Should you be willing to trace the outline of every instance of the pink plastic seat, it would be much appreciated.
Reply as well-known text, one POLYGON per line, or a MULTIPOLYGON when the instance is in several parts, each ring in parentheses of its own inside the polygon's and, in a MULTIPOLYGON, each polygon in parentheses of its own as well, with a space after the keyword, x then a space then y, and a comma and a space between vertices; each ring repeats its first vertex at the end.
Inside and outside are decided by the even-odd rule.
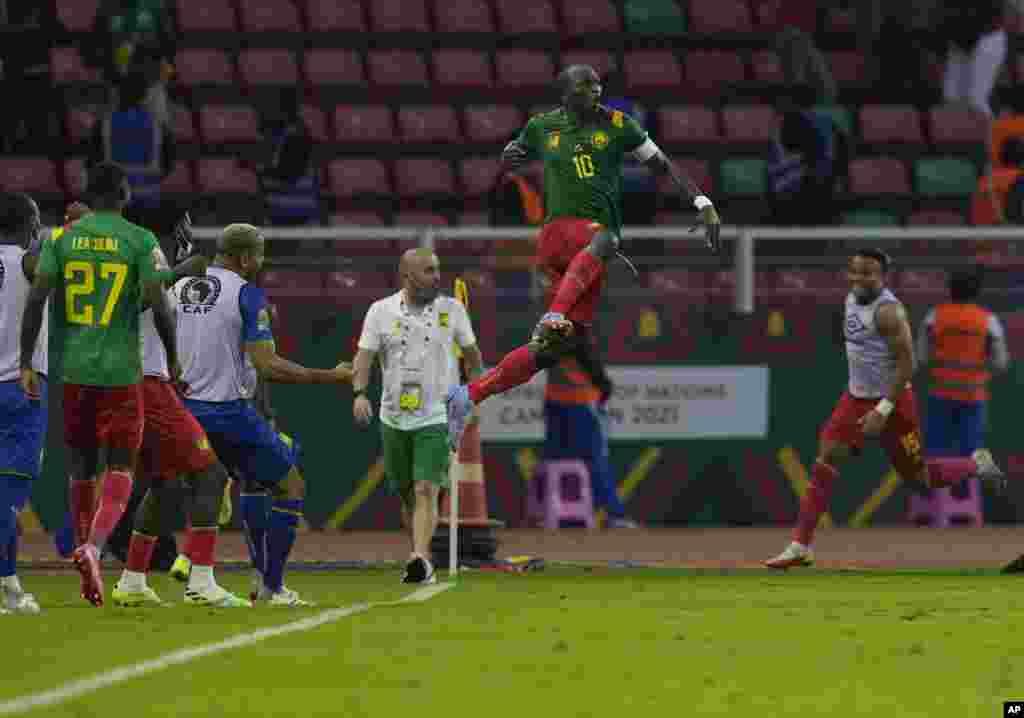
POLYGON ((933 489, 929 497, 912 494, 909 499, 908 520, 915 525, 939 528, 947 528, 953 526, 961 526, 980 527, 984 525, 983 502, 978 479, 972 479, 965 482, 966 496, 958 498, 950 488, 933 489))
POLYGON ((540 522, 545 529, 553 530, 560 529, 563 521, 580 522, 588 528, 596 527, 590 476, 585 463, 580 460, 546 461, 538 466, 528 488, 527 511, 528 519, 540 522))

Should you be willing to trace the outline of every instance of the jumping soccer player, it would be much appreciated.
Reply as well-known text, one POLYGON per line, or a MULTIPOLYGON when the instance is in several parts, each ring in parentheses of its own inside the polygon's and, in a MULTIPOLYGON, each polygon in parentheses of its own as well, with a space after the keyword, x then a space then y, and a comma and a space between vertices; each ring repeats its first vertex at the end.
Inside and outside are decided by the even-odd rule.
POLYGON ((812 472, 812 481, 801 501, 799 516, 791 542, 781 554, 764 562, 769 568, 783 569, 814 564, 811 543, 820 517, 827 509, 833 483, 839 476, 838 468, 845 460, 861 451, 866 437, 878 437, 896 471, 906 480, 916 480, 931 488, 947 487, 968 478, 980 478, 1001 489, 1005 475, 995 464, 990 453, 984 449, 974 451, 972 457, 923 458, 919 420, 915 396, 910 383, 914 367, 913 343, 911 329, 903 306, 885 284, 891 261, 886 253, 873 249, 858 251, 850 260, 848 272, 851 290, 846 299, 844 328, 849 368, 849 384, 821 432, 818 454, 812 472))
POLYGON ((18 345, 24 308, 30 291, 42 238, 39 210, 36 204, 27 194, 0 194, 0 612, 38 613, 40 609, 34 596, 24 591, 16 574, 17 544, 17 513, 24 508, 41 468, 48 416, 46 388, 48 335, 45 329, 39 335, 32 358, 32 366, 39 375, 39 396, 33 399, 27 395, 18 382, 18 345))
POLYGON ((100 551, 121 516, 131 493, 133 472, 142 438, 140 319, 143 296, 153 308, 155 325, 168 354, 172 377, 177 375, 177 358, 174 320, 156 270, 157 240, 151 232, 124 219, 122 214, 131 197, 125 171, 114 163, 101 163, 91 170, 86 191, 96 212, 70 225, 60 237, 44 243, 32 290, 27 301, 21 331, 21 383, 29 398, 41 399, 40 381, 32 363, 47 297, 56 289, 63 295, 54 308, 63 347, 64 413, 65 437, 72 468, 71 501, 77 536, 73 560, 82 578, 82 596, 95 606, 102 606, 104 591, 99 564, 100 551), (102 479, 103 491, 99 508, 93 517, 97 469, 105 455, 106 465, 102 479))
POLYGON ((574 65, 562 71, 556 81, 563 105, 554 111, 532 117, 517 139, 507 144, 502 155, 503 166, 510 169, 536 157, 544 160, 545 205, 549 216, 537 240, 536 265, 550 278, 549 309, 539 320, 529 343, 507 354, 496 367, 468 385, 454 386, 447 398, 450 447, 458 447, 473 406, 494 395, 525 383, 538 371, 554 366, 562 356, 573 354, 587 368, 582 351, 598 304, 607 263, 619 255, 621 220, 622 167, 625 154, 631 153, 658 175, 668 175, 700 212, 699 224, 705 225, 707 247, 717 253, 720 248, 720 219, 710 200, 678 168, 631 117, 598 104, 602 89, 597 73, 590 66, 574 65))
POLYGON ((343 363, 330 370, 310 369, 279 357, 276 350, 264 291, 250 282, 263 265, 265 242, 260 230, 250 224, 232 224, 225 228, 219 240, 216 259, 206 276, 180 280, 173 289, 178 305, 179 346, 183 364, 186 405, 209 436, 214 451, 225 465, 237 467, 245 480, 257 482, 273 490, 273 502, 266 525, 262 514, 252 519, 261 525, 252 525, 243 505, 243 517, 255 569, 262 571, 263 584, 256 597, 274 605, 297 606, 310 605, 284 586, 283 577, 303 510, 305 483, 297 470, 294 452, 249 403, 259 375, 276 382, 304 384, 339 384, 351 382, 351 367, 343 363), (265 558, 256 556, 255 535, 258 531, 261 545, 265 531, 266 543, 265 558))

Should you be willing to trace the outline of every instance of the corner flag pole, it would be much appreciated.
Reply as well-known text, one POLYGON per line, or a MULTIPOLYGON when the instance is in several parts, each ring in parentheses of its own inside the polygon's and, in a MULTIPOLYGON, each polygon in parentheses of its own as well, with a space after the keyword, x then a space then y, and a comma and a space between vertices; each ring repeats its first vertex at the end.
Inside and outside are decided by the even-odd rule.
MULTIPOLYGON (((457 447, 451 458, 449 475, 450 483, 449 514, 449 577, 453 579, 458 575, 458 534, 459 512, 459 481, 461 477, 462 467, 458 457, 461 447, 457 447)), ((455 298, 469 311, 468 289, 466 282, 461 278, 456 278, 454 284, 454 290, 455 298)), ((461 348, 456 344, 455 349, 456 356, 460 361, 462 357, 461 348)))

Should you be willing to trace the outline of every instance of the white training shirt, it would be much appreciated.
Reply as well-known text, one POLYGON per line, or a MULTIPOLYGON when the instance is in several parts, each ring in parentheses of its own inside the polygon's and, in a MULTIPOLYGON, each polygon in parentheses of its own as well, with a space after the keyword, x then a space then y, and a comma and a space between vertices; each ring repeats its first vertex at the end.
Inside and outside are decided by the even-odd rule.
POLYGON ((445 399, 450 388, 459 383, 459 369, 455 354, 455 345, 463 348, 475 345, 476 339, 465 307, 452 297, 440 295, 430 304, 418 310, 406 305, 403 290, 372 304, 366 315, 358 344, 359 349, 378 353, 382 367, 383 381, 380 415, 381 422, 395 429, 410 430, 447 423, 445 399), (408 397, 418 397, 418 406, 412 408, 408 397), (402 408, 402 395, 406 396, 406 408, 402 408))
POLYGON ((886 338, 882 336, 877 327, 877 312, 882 305, 900 302, 889 289, 884 289, 871 303, 863 305, 858 302, 855 294, 851 291, 846 297, 844 330, 849 370, 849 392, 853 397, 874 399, 885 397, 898 368, 895 357, 890 349, 886 338))
MULTIPOLYGON (((20 379, 20 338, 23 315, 31 285, 23 271, 23 259, 27 251, 18 245, 0 245, 0 381, 5 382, 20 379)), ((48 344, 49 306, 48 301, 44 309, 44 316, 33 357, 33 368, 40 374, 48 375, 48 344)))
MULTIPOLYGON (((140 330, 143 376, 157 377, 166 381, 170 381, 170 375, 166 352, 161 339, 156 329, 152 308, 147 308, 140 317, 140 330)), ((167 297, 172 311, 176 317, 177 310, 177 301, 173 291, 167 290, 167 297)))

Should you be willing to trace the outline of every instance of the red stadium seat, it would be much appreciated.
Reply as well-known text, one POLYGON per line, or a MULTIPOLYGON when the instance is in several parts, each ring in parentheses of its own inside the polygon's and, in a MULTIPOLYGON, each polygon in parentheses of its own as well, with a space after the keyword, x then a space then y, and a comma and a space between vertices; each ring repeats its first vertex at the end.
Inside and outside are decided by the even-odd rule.
POLYGON ((486 212, 466 212, 459 215, 457 219, 457 225, 465 227, 474 226, 486 227, 490 225, 490 215, 486 212))
POLYGON ((836 83, 841 86, 846 85, 856 85, 864 83, 865 59, 861 53, 853 51, 839 51, 827 53, 827 59, 836 83))
POLYGON ((348 198, 364 195, 389 195, 392 190, 390 178, 387 169, 383 163, 374 159, 349 158, 349 159, 330 161, 327 170, 329 192, 337 197, 348 198))
POLYGON ((73 108, 68 111, 66 119, 67 131, 68 136, 72 143, 77 143, 89 140, 92 136, 95 127, 97 122, 97 117, 91 112, 73 108))
POLYGON ((657 124, 659 128, 658 141, 668 143, 719 142, 722 138, 718 129, 717 119, 713 110, 704 106, 693 105, 689 106, 662 107, 658 114, 657 124))
POLYGON ((471 158, 463 160, 460 164, 459 169, 463 191, 467 196, 474 197, 487 195, 495 185, 500 169, 500 158, 471 158))
POLYGON ((966 224, 965 218, 962 213, 950 210, 923 210, 911 214, 908 220, 908 224, 912 226, 962 226, 966 224))
POLYGON ((455 194, 455 184, 452 169, 449 162, 438 159, 417 158, 413 159, 398 159, 395 163, 395 180, 398 193, 403 197, 416 197, 427 194, 444 194, 451 195, 455 194))
POLYGON ((248 49, 240 51, 238 63, 241 76, 244 84, 248 86, 267 85, 281 85, 296 86, 299 81, 299 72, 297 63, 294 55, 291 51, 282 49, 248 49))
POLYGON ((577 64, 588 65, 594 68, 598 74, 602 79, 606 77, 616 65, 611 53, 602 51, 586 50, 571 50, 562 53, 561 60, 561 67, 566 67, 577 64))
POLYGON ((565 24, 565 33, 573 37, 584 36, 596 33, 618 33, 621 29, 619 18, 614 5, 608 0, 562 0, 562 14, 565 24))
POLYGON ((161 190, 166 193, 173 194, 192 194, 195 190, 193 179, 193 168, 191 162, 179 160, 175 162, 171 173, 161 182, 161 190))
POLYGON ((767 105, 751 105, 747 106, 733 106, 724 108, 722 113, 724 134, 727 141, 753 142, 768 142, 772 140, 774 132, 777 128, 777 116, 773 108, 767 105))
POLYGON ((331 32, 335 31, 350 32, 366 32, 367 28, 362 7, 360 0, 307 0, 307 16, 310 30, 317 32, 331 32))
POLYGON ((751 60, 754 78, 757 82, 776 84, 781 84, 785 82, 785 77, 781 62, 778 55, 773 51, 760 50, 752 53, 751 60))
POLYGON ((202 85, 212 85, 227 86, 235 83, 235 74, 233 64, 226 53, 217 49, 206 49, 191 48, 181 50, 177 53, 175 63, 177 81, 187 87, 202 85))
POLYGON ((298 8, 291 0, 238 0, 240 13, 241 24, 243 32, 302 32, 303 28, 298 8))
POLYGON ((394 224, 397 226, 414 226, 418 227, 439 226, 447 226, 450 224, 447 218, 439 214, 423 211, 408 210, 397 213, 394 218, 394 224))
POLYGON ((906 165, 900 160, 889 157, 878 157, 856 159, 851 162, 849 168, 849 186, 851 194, 910 194, 912 190, 906 165))
POLYGON ((259 182, 254 172, 241 166, 235 158, 206 158, 199 160, 196 170, 197 186, 199 192, 248 194, 253 195, 259 193, 259 182))
MULTIPOLYGON (((693 180, 704 193, 713 194, 714 189, 713 174, 709 168, 709 163, 704 160, 685 158, 674 158, 675 164, 693 180)), ((679 191, 671 179, 666 176, 658 179, 658 190, 660 194, 678 195, 679 191)))
POLYGON ((91 29, 100 0, 64 0, 56 5, 58 16, 65 28, 72 32, 85 32, 91 29))
POLYGON ((403 140, 411 142, 457 142, 461 140, 457 116, 454 107, 443 105, 433 106, 402 106, 398 113, 398 123, 403 140))
POLYGON ((373 0, 368 5, 370 13, 372 31, 396 33, 409 32, 431 32, 425 0, 373 0))
POLYGON ((498 50, 495 60, 497 69, 498 86, 502 88, 545 87, 550 87, 555 77, 555 68, 548 54, 543 52, 530 50, 498 50))
POLYGON ((304 60, 304 68, 307 81, 310 85, 349 85, 356 86, 365 84, 365 76, 362 57, 357 51, 340 49, 313 49, 305 51, 304 60))
POLYGON ((77 49, 72 47, 57 47, 50 50, 51 72, 53 80, 56 84, 78 83, 80 82, 97 83, 101 81, 99 71, 93 68, 86 67, 77 49))
POLYGON ((648 89, 656 89, 679 88, 683 82, 683 77, 680 65, 674 54, 670 51, 664 50, 637 50, 626 53, 624 60, 624 66, 627 91, 634 91, 648 89))
POLYGON ((193 143, 197 141, 198 136, 196 131, 193 113, 188 109, 177 104, 172 111, 172 127, 175 139, 180 143, 193 143))
POLYGON ((752 31, 753 27, 749 9, 746 3, 741 0, 690 0, 690 16, 693 32, 709 34, 730 33, 747 33, 752 31))
POLYGON ((317 297, 323 294, 325 287, 325 276, 322 272, 306 270, 288 270, 272 268, 262 271, 260 279, 260 286, 266 289, 271 298, 280 297, 317 297))
POLYGON ((369 75, 372 83, 388 87, 413 85, 420 86, 428 86, 429 82, 426 64, 418 52, 407 50, 371 50, 368 54, 369 75))
POLYGON ((178 20, 179 29, 183 35, 195 31, 237 32, 237 27, 234 9, 231 0, 206 0, 200 3, 193 0, 177 0, 178 20))
POLYGON ((745 68, 742 58, 734 52, 718 50, 697 50, 687 54, 684 61, 687 90, 696 90, 703 93, 720 93, 731 85, 745 81, 745 68))
POLYGON ((441 49, 434 52, 432 57, 434 78, 437 84, 444 87, 461 87, 488 88, 493 86, 492 69, 490 59, 484 52, 466 49, 441 49))
POLYGON ((435 0, 434 9, 438 32, 460 32, 493 33, 495 29, 490 7, 485 0, 435 0))
POLYGON ((932 142, 937 145, 942 144, 955 143, 968 144, 985 142, 987 133, 987 123, 979 118, 977 114, 964 107, 946 106, 940 106, 931 108, 928 114, 930 137, 932 142))
POLYGON ((354 106, 340 105, 335 108, 333 118, 335 140, 339 142, 361 143, 366 142, 393 142, 397 141, 392 112, 387 106, 379 105, 354 106))
POLYGON ((62 173, 63 185, 67 194, 74 198, 81 197, 84 193, 86 184, 85 167, 84 160, 79 159, 66 160, 63 164, 62 173))
POLYGON ((314 142, 318 143, 322 143, 330 141, 330 137, 326 115, 320 107, 311 105, 303 105, 300 109, 300 114, 307 132, 314 142))
POLYGON ((258 119, 256 113, 252 107, 239 105, 229 106, 218 106, 213 105, 203 107, 200 111, 200 127, 204 143, 244 142, 256 142, 260 140, 261 136, 258 129, 258 119))
POLYGON ((488 106, 466 106, 465 111, 465 125, 467 137, 470 141, 494 143, 505 143, 512 139, 523 126, 524 120, 521 112, 513 105, 490 105, 488 106))
POLYGON ((558 28, 554 8, 548 0, 495 0, 500 33, 508 34, 558 33, 558 28))
POLYGON ((379 214, 372 212, 362 212, 355 211, 333 214, 328 217, 328 224, 332 226, 382 226, 384 223, 383 219, 379 214))
POLYGON ((55 194, 61 192, 58 182, 56 167, 51 160, 41 157, 0 157, 0 188, 8 191, 33 192, 55 194))
POLYGON ((924 139, 922 134, 919 112, 911 105, 864 105, 860 112, 860 127, 863 141, 867 143, 923 143, 924 139))

